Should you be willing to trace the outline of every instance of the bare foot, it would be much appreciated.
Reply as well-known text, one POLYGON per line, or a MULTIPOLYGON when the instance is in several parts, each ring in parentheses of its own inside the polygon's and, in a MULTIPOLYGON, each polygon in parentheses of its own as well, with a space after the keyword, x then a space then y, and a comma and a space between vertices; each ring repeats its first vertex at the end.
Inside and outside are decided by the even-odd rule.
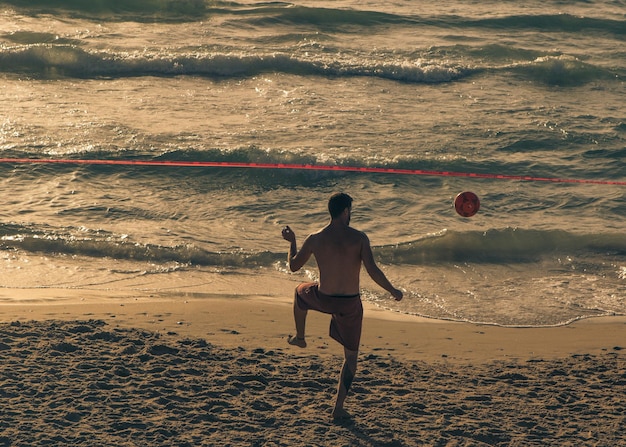
POLYGON ((296 336, 291 336, 291 334, 288 338, 288 342, 290 345, 297 346, 301 348, 306 348, 307 346, 306 340, 304 338, 300 338, 296 336))
POLYGON ((342 408, 338 409, 334 409, 332 413, 332 416, 334 420, 344 420, 351 419, 352 415, 342 408))

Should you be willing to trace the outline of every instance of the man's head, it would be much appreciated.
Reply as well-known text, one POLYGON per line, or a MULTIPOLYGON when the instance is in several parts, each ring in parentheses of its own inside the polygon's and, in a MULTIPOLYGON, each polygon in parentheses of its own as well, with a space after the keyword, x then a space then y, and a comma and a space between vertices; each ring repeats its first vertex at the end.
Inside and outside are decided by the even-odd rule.
POLYGON ((343 193, 334 193, 330 198, 328 204, 328 209, 332 219, 339 217, 347 208, 350 211, 353 199, 347 194, 343 193))

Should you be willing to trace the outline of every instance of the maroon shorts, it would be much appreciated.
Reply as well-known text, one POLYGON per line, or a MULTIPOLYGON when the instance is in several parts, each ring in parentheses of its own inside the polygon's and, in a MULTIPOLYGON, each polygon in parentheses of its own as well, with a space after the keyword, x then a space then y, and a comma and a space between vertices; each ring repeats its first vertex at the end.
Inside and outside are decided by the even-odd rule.
POLYGON ((340 296, 326 295, 318 291, 318 283, 303 283, 296 288, 295 297, 296 302, 299 308, 303 310, 313 310, 332 315, 330 326, 330 336, 341 344, 346 348, 353 351, 358 351, 359 347, 362 327, 363 313, 363 308, 360 295, 348 296, 340 296))

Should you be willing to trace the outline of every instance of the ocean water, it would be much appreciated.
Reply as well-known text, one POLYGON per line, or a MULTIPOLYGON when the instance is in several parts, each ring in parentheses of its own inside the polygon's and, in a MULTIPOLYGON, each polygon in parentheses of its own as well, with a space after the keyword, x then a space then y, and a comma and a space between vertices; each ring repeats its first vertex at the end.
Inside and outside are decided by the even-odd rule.
POLYGON ((352 225, 368 233, 378 262, 393 283, 405 291, 405 299, 397 304, 363 275, 363 298, 392 311, 443 319, 512 326, 552 326, 594 316, 626 315, 626 88, 626 4, 623 0, 537 1, 359 1, 231 2, 192 0, 61 1, 15 0, 0 2, 0 181, 3 193, 0 211, 0 285, 4 302, 12 302, 11 289, 104 290, 111 294, 173 292, 197 296, 259 294, 282 300, 285 288, 256 285, 294 283, 316 277, 314 262, 295 275, 285 269, 287 245, 279 231, 288 223, 300 239, 327 223, 326 200, 333 191, 346 191, 355 198, 352 225), (478 177, 260 168, 147 166, 130 163, 141 160, 256 163, 286 163, 473 173, 478 177), (481 199, 481 210, 472 218, 457 216, 451 202, 461 191, 474 191, 481 199), (17 163, 9 159, 107 160, 129 164, 17 163), (497 176, 531 177, 535 180, 511 180, 497 176), (574 180, 564 183, 538 179, 574 180))

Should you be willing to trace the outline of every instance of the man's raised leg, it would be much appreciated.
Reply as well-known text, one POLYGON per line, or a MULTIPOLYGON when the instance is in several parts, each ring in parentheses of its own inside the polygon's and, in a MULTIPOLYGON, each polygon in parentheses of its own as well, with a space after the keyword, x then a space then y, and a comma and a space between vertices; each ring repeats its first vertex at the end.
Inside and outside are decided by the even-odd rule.
POLYGON ((303 348, 305 348, 307 345, 305 338, 305 327, 306 323, 307 311, 300 308, 297 301, 297 291, 294 299, 293 310, 296 329, 296 336, 289 336, 288 341, 289 344, 303 348))

